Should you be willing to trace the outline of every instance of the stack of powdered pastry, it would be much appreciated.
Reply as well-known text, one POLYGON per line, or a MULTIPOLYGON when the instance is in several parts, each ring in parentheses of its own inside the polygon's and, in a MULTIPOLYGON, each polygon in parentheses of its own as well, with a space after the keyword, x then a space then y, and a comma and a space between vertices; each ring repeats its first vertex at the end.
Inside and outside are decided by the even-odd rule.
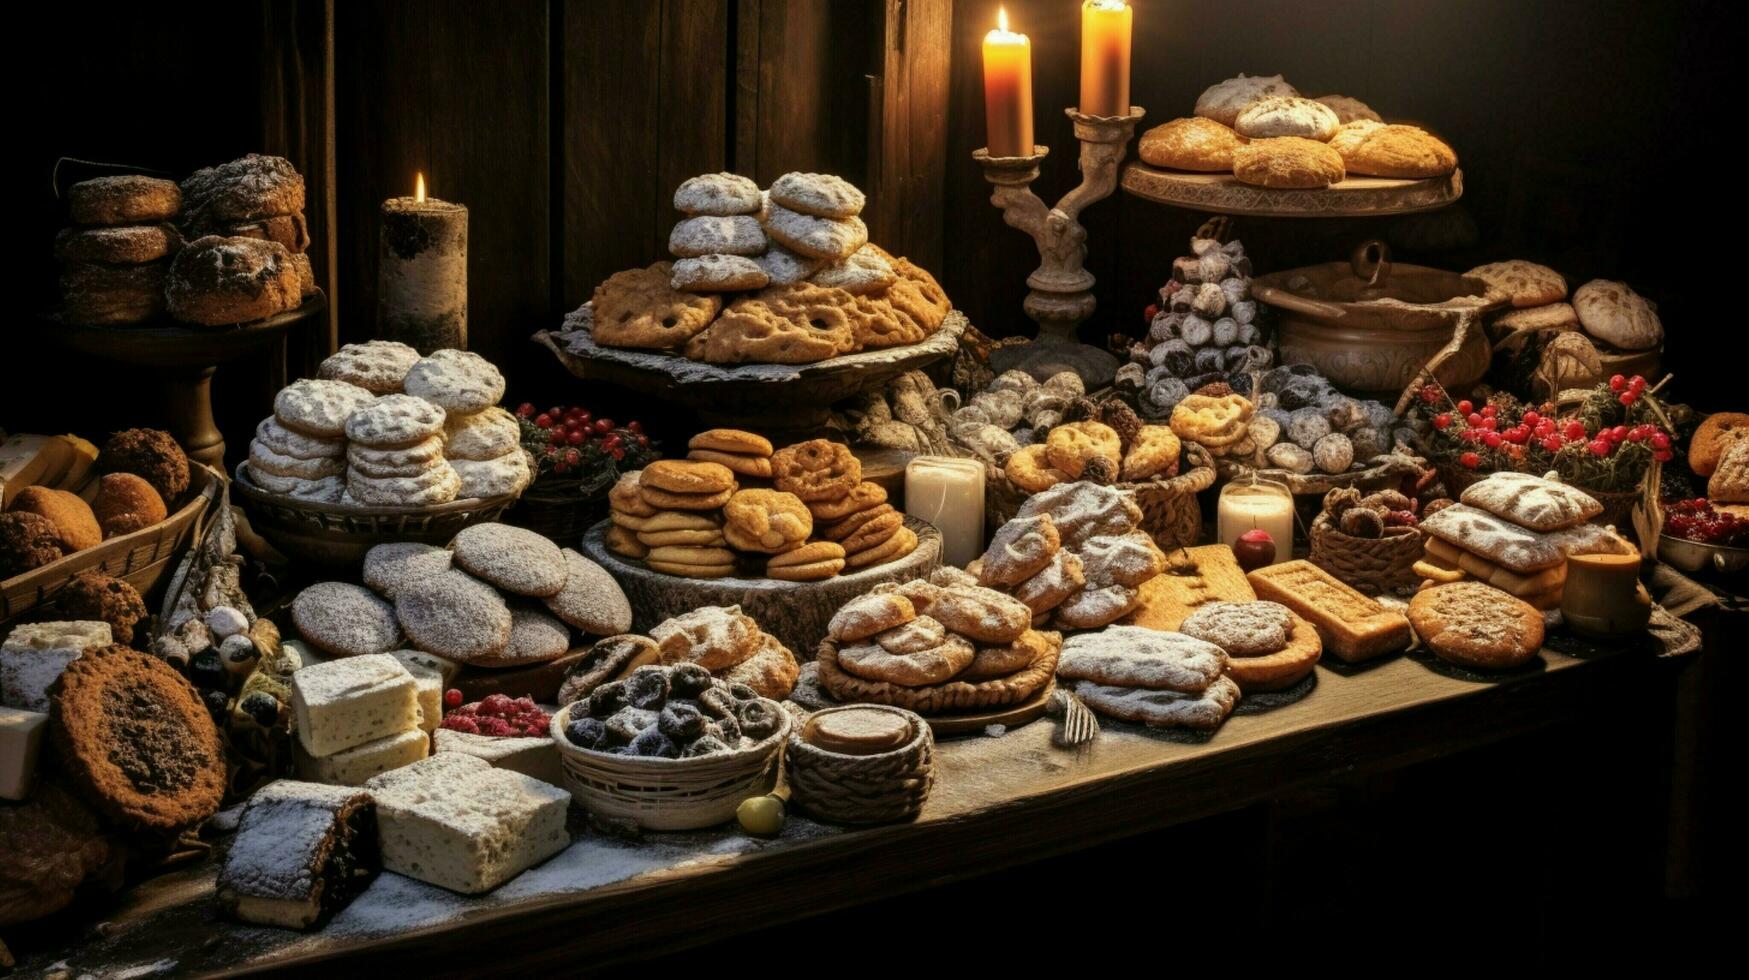
POLYGON ((310 242, 303 215, 305 188, 301 174, 283 157, 251 154, 237 160, 198 171, 182 182, 179 224, 189 243, 171 264, 166 291, 169 310, 178 320, 204 325, 219 326, 262 319, 295 308, 318 290, 306 250, 310 242))
POLYGON ((713 428, 690 439, 688 460, 662 460, 623 475, 609 494, 611 523, 604 537, 608 549, 663 573, 691 578, 725 578, 738 573, 791 581, 816 581, 894 561, 914 551, 919 541, 878 485, 861 481, 860 463, 845 445, 818 438, 774 451, 769 441, 754 433, 713 428), (742 487, 743 479, 760 485, 769 480, 771 486, 742 487))
POLYGON ((1602 512, 1602 504, 1582 491, 1553 479, 1512 472, 1494 473, 1464 489, 1459 502, 1424 518, 1419 525, 1426 535, 1424 558, 1414 567, 1429 586, 1471 579, 1484 582, 1544 611, 1560 606, 1566 575, 1566 558, 1573 554, 1636 554, 1636 549, 1608 527, 1585 523, 1602 512))
POLYGON ((1011 520, 996 532, 986 552, 967 569, 983 586, 1008 592, 1025 605, 1035 627, 1047 623, 1064 630, 1100 629, 1124 617, 1138 606, 1141 586, 1164 571, 1167 559, 1149 535, 1137 528, 1142 513, 1129 493, 1083 481, 1058 485, 1030 497, 1011 520))
POLYGON ((735 606, 705 606, 662 622, 650 630, 649 638, 655 645, 662 664, 695 663, 726 682, 745 685, 761 696, 775 700, 785 699, 794 688, 800 667, 792 652, 774 637, 762 631, 758 623, 735 606))
POLYGON ((310 500, 380 506, 427 507, 463 498, 491 498, 520 493, 532 479, 533 469, 521 444, 517 420, 496 404, 504 392, 504 378, 490 362, 468 351, 440 350, 423 359, 413 348, 396 342, 374 341, 347 345, 320 365, 317 379, 298 380, 280 391, 274 400, 275 415, 260 422, 250 446, 250 478, 264 490, 310 500))
POLYGON ((1152 309, 1147 340, 1132 347, 1131 360, 1145 371, 1136 402, 1144 417, 1162 418, 1194 390, 1213 382, 1225 381, 1241 394, 1250 395, 1250 374, 1270 368, 1274 358, 1261 329, 1259 304, 1251 297, 1251 265, 1239 240, 1223 243, 1213 238, 1192 238, 1190 255, 1174 259, 1170 280, 1159 291, 1159 301, 1152 309))
POLYGON ((1385 124, 1376 112, 1359 100, 1338 94, 1306 99, 1280 76, 1239 76, 1211 85, 1197 100, 1193 116, 1172 120, 1143 133, 1138 153, 1148 164, 1171 169, 1207 173, 1232 172, 1241 182, 1271 188, 1320 188, 1341 181, 1349 174, 1416 179, 1447 176, 1456 169, 1457 157, 1449 145, 1416 126, 1385 124))
POLYGON ((60 282, 63 299, 63 316, 70 322, 89 325, 138 324, 164 312, 164 284, 171 259, 182 246, 183 237, 173 224, 182 204, 182 195, 175 182, 138 175, 100 177, 76 183, 67 190, 68 216, 73 225, 58 232, 53 250, 62 267, 60 282))
POLYGON ((1065 641, 1057 669, 1058 677, 1074 682, 1075 693, 1092 709, 1110 717, 1157 727, 1180 727, 1212 732, 1231 712, 1242 694, 1239 684, 1227 674, 1230 659, 1219 645, 1181 633, 1130 626, 1114 626, 1096 633, 1081 634, 1065 641))
POLYGON ((882 585, 842 606, 828 624, 828 637, 818 646, 818 679, 826 692, 839 701, 889 704, 929 715, 962 713, 1023 703, 1039 694, 1051 681, 1062 645, 1062 634, 1032 629, 1032 610, 1015 598, 975 584, 963 573, 943 568, 934 579, 882 585))

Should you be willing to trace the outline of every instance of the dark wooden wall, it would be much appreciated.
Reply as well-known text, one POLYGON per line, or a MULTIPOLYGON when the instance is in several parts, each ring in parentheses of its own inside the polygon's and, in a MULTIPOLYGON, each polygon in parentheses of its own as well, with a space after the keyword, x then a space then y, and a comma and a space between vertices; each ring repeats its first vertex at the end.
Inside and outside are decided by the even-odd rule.
MULTIPOLYGON (((1741 227, 1733 194, 1715 195, 1691 165, 1716 156, 1723 101, 1734 88, 1724 74, 1741 24, 1728 4, 1709 2, 1647 4, 1616 0, 1466 0, 1460 3, 1389 0, 1242 0, 1214 5, 1165 0, 1135 0, 1132 101, 1148 110, 1142 129, 1189 113, 1203 87, 1235 74, 1282 74, 1309 96, 1336 92, 1363 98, 1388 117, 1418 121, 1448 138, 1459 153, 1467 191, 1458 207, 1476 229, 1472 245, 1436 252, 1399 247, 1401 256, 1453 269, 1511 256, 1546 262, 1565 272, 1573 286, 1593 277, 1623 278, 1659 303, 1685 396, 1717 403, 1717 388, 1736 368, 1717 359, 1706 333, 1719 308, 1683 263, 1666 261, 1682 235, 1697 243, 1741 227)), ((994 22, 998 0, 959 0, 954 4, 953 71, 944 219, 950 238, 944 284, 976 323, 996 333, 1031 331, 1019 305, 1036 256, 1029 238, 1004 226, 970 153, 983 142, 980 42, 994 22)), ((1127 197, 1120 192, 1084 213, 1100 310, 1084 339, 1140 329, 1140 313, 1203 217, 1127 197)), ((1014 28, 1032 36, 1037 139, 1053 148, 1036 189, 1051 203, 1074 184, 1076 146, 1062 109, 1078 100, 1078 5, 1057 0, 1003 0, 1014 28)), ((1363 221, 1239 221, 1237 231, 1265 270, 1340 259, 1356 241, 1375 236, 1409 241, 1424 219, 1363 221)))

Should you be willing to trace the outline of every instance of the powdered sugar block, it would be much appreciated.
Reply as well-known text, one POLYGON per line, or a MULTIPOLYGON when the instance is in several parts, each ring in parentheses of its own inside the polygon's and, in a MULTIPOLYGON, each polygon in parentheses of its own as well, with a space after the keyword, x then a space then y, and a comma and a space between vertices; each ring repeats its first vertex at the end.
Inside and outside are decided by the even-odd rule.
POLYGON ((28 795, 32 785, 48 720, 46 713, 8 707, 0 707, 0 799, 23 800, 28 795))
POLYGON ((416 727, 387 737, 377 739, 322 757, 310 756, 303 748, 301 743, 295 746, 295 764, 298 777, 312 782, 346 786, 360 786, 373 776, 416 762, 430 755, 430 738, 424 729, 416 727))
POLYGON ((497 737, 439 728, 433 735, 434 753, 461 753, 483 759, 495 767, 521 773, 554 785, 561 785, 561 764, 556 742, 549 737, 497 737))
POLYGON ((49 711, 48 689, 60 676, 68 664, 87 650, 107 646, 113 642, 110 625, 100 621, 63 621, 17 625, 0 646, 0 705, 45 713, 49 711))
MULTIPOLYGON (((448 681, 441 665, 436 661, 456 667, 451 661, 415 650, 392 651, 391 653, 413 677, 417 686, 417 698, 420 716, 418 728, 427 733, 435 731, 443 716, 442 695, 448 681)), ((454 670, 446 676, 454 677, 454 670)))
POLYGON ((401 662, 389 654, 367 654, 315 664, 293 673, 291 684, 298 740, 310 756, 321 757, 418 727, 420 714, 417 682, 401 662))
POLYGON ((384 868, 467 895, 491 890, 568 846, 569 838, 565 825, 570 796, 566 791, 526 775, 495 767, 474 755, 445 751, 418 763, 374 777, 365 785, 378 806, 379 838, 384 868))
POLYGON ((379 867, 373 805, 368 795, 360 790, 291 780, 278 780, 261 789, 250 799, 216 883, 219 904, 242 921, 300 929, 309 928, 349 903, 374 877, 379 867))

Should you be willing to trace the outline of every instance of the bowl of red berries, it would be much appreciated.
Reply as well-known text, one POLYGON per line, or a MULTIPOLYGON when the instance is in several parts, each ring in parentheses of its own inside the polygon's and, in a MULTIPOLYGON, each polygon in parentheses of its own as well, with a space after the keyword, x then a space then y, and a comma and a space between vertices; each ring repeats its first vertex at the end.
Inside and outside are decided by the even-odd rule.
POLYGON ((579 540, 587 528, 607 516, 606 494, 623 473, 639 469, 661 455, 639 420, 620 422, 580 405, 541 407, 526 401, 514 410, 522 431, 522 446, 535 460, 535 479, 503 519, 562 542, 579 540))
POLYGON ((1658 549, 1660 559, 1685 572, 1697 572, 1709 566, 1721 572, 1735 572, 1749 565, 1749 519, 1727 510, 1720 510, 1704 497, 1666 502, 1664 523, 1658 549))

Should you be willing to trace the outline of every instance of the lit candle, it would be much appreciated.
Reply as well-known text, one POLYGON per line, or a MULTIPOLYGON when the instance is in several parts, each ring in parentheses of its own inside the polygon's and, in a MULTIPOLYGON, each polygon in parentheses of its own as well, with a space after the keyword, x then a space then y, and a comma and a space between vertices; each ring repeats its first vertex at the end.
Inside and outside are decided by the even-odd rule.
POLYGON ((984 549, 984 469, 982 463, 971 459, 920 455, 906 465, 905 508, 907 513, 935 526, 943 535, 943 563, 962 567, 979 557, 984 549))
POLYGON ((1253 482, 1230 482, 1224 486, 1218 499, 1217 516, 1217 535, 1220 542, 1232 547, 1244 533, 1253 529, 1262 529, 1270 535, 1275 544, 1275 564, 1292 559, 1295 514, 1292 494, 1284 484, 1260 480, 1253 482))
POLYGON ((999 27, 985 35, 983 51, 988 153, 991 157, 1031 156, 1033 152, 1032 84, 1030 40, 1026 35, 1008 31, 1005 9, 999 7, 999 27))
POLYGON ((426 354, 441 348, 465 349, 467 338, 467 246, 468 212, 465 206, 427 197, 422 173, 416 176, 415 195, 385 200, 381 209, 377 314, 377 338, 403 342, 426 354))
POLYGON ((1124 0, 1085 0, 1082 10, 1080 113, 1093 116, 1121 117, 1129 114, 1132 19, 1132 9, 1124 0))

